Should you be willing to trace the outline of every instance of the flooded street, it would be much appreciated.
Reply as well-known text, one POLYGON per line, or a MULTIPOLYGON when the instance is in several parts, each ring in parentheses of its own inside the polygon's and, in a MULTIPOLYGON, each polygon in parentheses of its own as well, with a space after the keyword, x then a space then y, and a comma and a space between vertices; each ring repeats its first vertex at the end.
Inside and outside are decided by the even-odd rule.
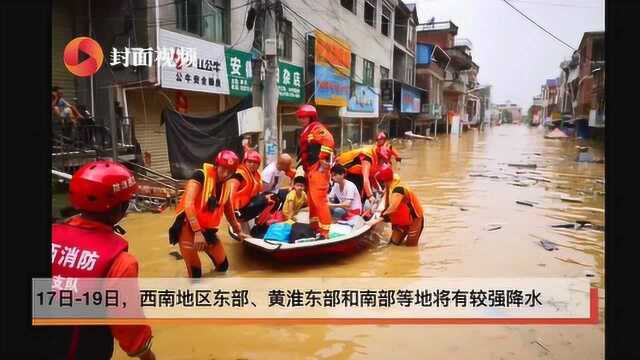
MULTIPOLYGON (((251 277, 390 276, 457 277, 589 277, 593 286, 600 288, 600 299, 604 297, 604 232, 599 229, 552 228, 552 226, 583 220, 604 226, 604 163, 576 163, 577 145, 591 146, 595 159, 603 159, 603 145, 572 139, 545 139, 543 129, 532 129, 525 126, 507 125, 480 132, 476 130, 467 131, 458 138, 438 134, 437 141, 399 140, 393 143, 404 159, 394 166, 404 181, 418 194, 426 214, 426 226, 417 248, 386 246, 386 239, 354 256, 331 259, 311 264, 281 265, 247 252, 239 242, 223 237, 230 264, 228 274, 220 275, 211 273, 211 263, 202 255, 204 276, 251 277), (558 246, 558 251, 546 251, 539 240, 550 240, 558 246), (507 164, 537 164, 536 168, 514 167, 507 164), (521 205, 515 201, 531 202, 534 206, 521 205)), ((288 326, 266 325, 170 325, 154 326, 154 351, 159 359, 303 359, 429 358, 438 359, 566 359, 600 359, 604 357, 603 309, 599 325, 492 326, 478 325, 452 326, 426 325, 331 325, 288 326)), ((172 208, 161 214, 130 214, 123 222, 130 251, 140 260, 140 277, 186 277, 185 263, 168 254, 179 249, 168 244, 167 230, 173 219, 172 208)), ((129 358, 116 346, 115 359, 129 358)))

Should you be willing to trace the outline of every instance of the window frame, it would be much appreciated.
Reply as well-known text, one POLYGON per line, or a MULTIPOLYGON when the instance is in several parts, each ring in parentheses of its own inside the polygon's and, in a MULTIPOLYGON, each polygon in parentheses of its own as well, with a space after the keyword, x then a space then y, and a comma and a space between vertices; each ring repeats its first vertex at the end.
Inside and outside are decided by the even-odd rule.
POLYGON ((375 82, 375 63, 365 58, 363 58, 363 71, 362 84, 370 86, 374 86, 375 82), (370 79, 369 76, 369 72, 370 74, 370 79))
POLYGON ((350 77, 351 79, 355 79, 356 74, 357 60, 357 56, 355 53, 351 53, 351 73, 350 77))
POLYGON ((283 17, 278 23, 277 42, 277 47, 278 57, 286 60, 291 61, 292 57, 293 37, 293 26, 291 21, 283 17), (281 41, 281 36, 285 37, 282 41, 283 41, 284 45, 282 49, 283 54, 281 53, 281 49, 280 45, 281 41), (288 28, 288 32, 281 32, 283 24, 288 28))
POLYGON ((384 4, 383 3, 381 14, 381 34, 388 37, 391 37, 392 22, 393 10, 384 4), (386 17, 386 22, 387 34, 385 34, 383 30, 385 25, 385 19, 386 17), (385 16, 385 11, 387 11, 389 16, 385 16))
POLYGON ((377 28, 377 0, 364 0, 364 4, 363 17, 365 23, 375 29, 377 28), (372 23, 367 22, 367 8, 368 4, 373 10, 373 16, 372 23))
POLYGON ((390 70, 387 68, 381 65, 380 66, 380 78, 381 80, 386 79, 390 79, 390 70), (383 69, 385 73, 386 71, 386 76, 383 76, 383 69))
POLYGON ((229 44, 230 24, 229 20, 230 4, 230 0, 217 0, 212 2, 207 0, 175 0, 176 18, 176 29, 193 35, 210 42, 225 44, 229 44), (215 12, 207 12, 205 15, 206 6, 215 8, 223 13, 220 18, 222 21, 222 33, 209 37, 205 29, 206 24, 205 17, 213 16, 215 12), (190 13, 190 5, 199 9, 197 14, 190 13), (190 20, 196 19, 195 25, 191 28, 190 20))
POLYGON ((357 0, 351 0, 352 2, 352 7, 351 9, 344 5, 343 0, 340 1, 342 7, 345 9, 346 9, 355 15, 357 15, 357 0))

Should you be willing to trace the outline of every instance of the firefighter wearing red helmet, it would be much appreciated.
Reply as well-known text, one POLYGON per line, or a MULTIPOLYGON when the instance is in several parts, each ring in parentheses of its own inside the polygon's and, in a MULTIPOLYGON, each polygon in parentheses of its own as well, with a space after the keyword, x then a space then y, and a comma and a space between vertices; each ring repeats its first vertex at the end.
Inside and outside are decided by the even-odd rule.
POLYGON ((307 190, 310 215, 310 224, 317 232, 320 238, 328 238, 331 221, 331 214, 329 209, 327 196, 330 178, 330 172, 335 143, 332 135, 325 126, 318 121, 317 111, 314 106, 306 104, 301 106, 296 112, 299 123, 303 128, 300 136, 299 151, 299 158, 302 164, 308 186, 307 190))
MULTIPOLYGON (((57 283, 70 284, 80 278, 138 278, 138 263, 135 257, 127 252, 128 244, 126 240, 115 232, 116 224, 125 217, 128 206, 138 187, 135 178, 125 166, 112 161, 101 160, 85 164, 73 175, 69 187, 71 205, 81 213, 61 223, 52 225, 52 277, 57 283)), ((131 356, 143 359, 156 359, 151 349, 152 332, 150 327, 145 325, 111 325, 109 326, 78 326, 67 328, 71 332, 69 343, 59 344, 67 347, 64 351, 68 359, 88 359, 111 358, 113 351, 113 338, 117 340, 121 348, 131 356)))
POLYGON ((239 165, 234 175, 232 175, 228 182, 230 190, 231 202, 236 213, 237 219, 243 224, 257 216, 265 210, 268 205, 272 205, 274 201, 271 194, 262 194, 263 186, 261 176, 258 170, 262 162, 262 156, 256 150, 247 150, 244 155, 242 164, 239 165))
POLYGON ((179 243, 180 250, 185 262, 189 276, 193 278, 202 277, 201 264, 198 252, 204 251, 214 264, 216 271, 224 272, 228 269, 229 263, 222 243, 217 233, 223 214, 236 234, 243 240, 247 235, 241 232, 239 223, 236 219, 230 199, 230 193, 227 180, 236 172, 240 162, 239 158, 232 150, 222 150, 217 155, 213 164, 204 163, 201 169, 196 170, 187 183, 182 197, 176 209, 176 218, 169 232, 171 244, 179 243))
POLYGON ((380 132, 376 138, 376 147, 375 145, 376 152, 382 161, 391 164, 391 158, 394 156, 397 162, 401 162, 402 159, 396 149, 393 148, 391 144, 387 141, 387 137, 384 132, 380 132))
POLYGON ((392 166, 385 164, 381 166, 376 175, 376 180, 385 185, 385 192, 384 194, 386 207, 382 214, 385 221, 391 222, 392 226, 391 242, 399 246, 406 238, 405 244, 408 246, 415 246, 417 245, 424 226, 424 213, 418 198, 412 190, 401 182, 399 176, 393 172, 392 166))

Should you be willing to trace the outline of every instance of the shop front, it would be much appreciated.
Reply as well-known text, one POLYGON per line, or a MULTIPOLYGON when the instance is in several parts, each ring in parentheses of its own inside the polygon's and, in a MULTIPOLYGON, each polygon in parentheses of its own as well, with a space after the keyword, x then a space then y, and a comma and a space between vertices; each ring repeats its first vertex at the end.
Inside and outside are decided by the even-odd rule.
POLYGON ((379 115, 379 106, 380 90, 366 85, 360 84, 354 82, 352 88, 350 99, 346 107, 340 108, 339 113, 342 123, 341 132, 342 130, 342 151, 367 144, 372 144, 375 139, 379 115))

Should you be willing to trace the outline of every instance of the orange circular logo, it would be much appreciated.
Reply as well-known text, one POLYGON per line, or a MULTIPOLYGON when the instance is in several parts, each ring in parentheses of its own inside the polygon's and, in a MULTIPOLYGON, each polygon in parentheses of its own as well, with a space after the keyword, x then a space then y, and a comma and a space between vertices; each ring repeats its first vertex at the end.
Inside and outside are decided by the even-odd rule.
POLYGON ((101 47, 96 41, 88 37, 78 37, 69 42, 66 46, 63 54, 64 64, 71 73, 79 77, 87 77, 96 73, 102 65, 104 57, 101 47), (89 57, 80 62, 80 53, 82 53, 89 57))

